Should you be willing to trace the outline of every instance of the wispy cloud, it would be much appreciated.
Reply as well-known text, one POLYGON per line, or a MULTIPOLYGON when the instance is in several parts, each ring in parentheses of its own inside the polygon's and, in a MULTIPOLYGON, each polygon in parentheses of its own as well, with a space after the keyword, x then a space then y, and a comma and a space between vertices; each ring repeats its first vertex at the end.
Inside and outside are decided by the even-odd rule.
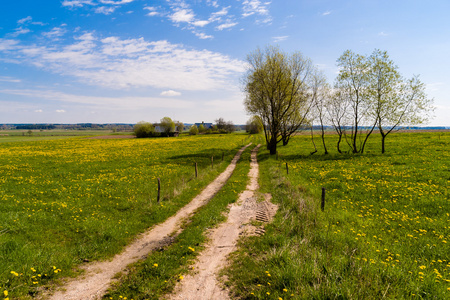
POLYGON ((106 6, 102 6, 95 9, 95 13, 107 15, 111 14, 115 11, 117 7, 115 6, 108 7, 106 6))
POLYGON ((156 7, 147 6, 143 8, 145 9, 143 10, 147 10, 150 12, 145 15, 149 16, 157 16, 161 14, 158 12, 156 7))
POLYGON ((324 12, 320 15, 325 16, 330 15, 332 12, 333 11, 326 11, 324 12))
POLYGON ((42 109, 38 109, 34 111, 37 113, 41 113, 44 111, 42 109))
POLYGON ((388 36, 389 34, 382 31, 383 32, 379 32, 378 35, 379 36, 388 36))
POLYGON ((60 109, 55 111, 57 112, 55 113, 64 113, 67 111, 60 109))
POLYGON ((51 31, 42 33, 42 35, 48 38, 53 39, 57 39, 65 34, 68 31, 63 27, 54 27, 51 31))
POLYGON ((248 17, 254 15, 256 15, 264 18, 258 19, 257 23, 269 23, 272 21, 272 17, 271 17, 269 12, 269 8, 268 8, 271 2, 262 2, 258 0, 247 0, 243 1, 243 11, 242 16, 244 17, 248 17))
POLYGON ((237 25, 239 23, 235 22, 231 22, 229 23, 225 23, 220 25, 215 28, 220 31, 222 30, 231 28, 237 25))
POLYGON ((65 7, 71 7, 69 8, 77 7, 81 7, 85 5, 95 5, 92 0, 65 0, 62 2, 62 6, 65 7))
POLYGON ((21 19, 16 22, 19 24, 23 24, 29 22, 33 21, 32 20, 32 17, 31 16, 27 16, 26 18, 21 19))
MULTIPOLYGON (((230 89, 235 87, 234 77, 244 71, 244 63, 219 53, 205 50, 200 51, 188 49, 181 45, 170 43, 166 41, 147 41, 142 38, 136 39, 121 39, 117 37, 109 37, 101 39, 96 38, 94 33, 89 32, 75 38, 72 43, 61 45, 52 43, 37 45, 23 45, 13 40, 0 40, 0 49, 2 56, 21 64, 25 63, 62 75, 75 77, 80 81, 92 85, 117 89, 127 89, 131 87, 143 87, 166 88, 181 90, 201 90, 230 89)), ((198 33, 200 38, 211 38, 209 36, 198 33)))
POLYGON ((0 76, 0 82, 18 83, 22 82, 20 81, 22 80, 6 76, 0 76))
POLYGON ((14 32, 9 34, 9 36, 14 37, 16 37, 23 34, 27 34, 27 33, 31 32, 31 30, 27 28, 19 27, 17 28, 16 28, 14 32))
POLYGON ((284 41, 290 36, 279 36, 275 37, 272 37, 273 41, 273 42, 277 43, 278 42, 284 41))
MULTIPOLYGON (((157 97, 107 97, 87 96, 74 94, 70 94, 52 90, 40 90, 36 89, 22 90, 2 89, 0 93, 13 95, 17 95, 26 97, 43 99, 58 102, 73 103, 87 105, 94 107, 98 107, 102 108, 107 107, 111 109, 130 110, 148 108, 190 108, 193 106, 193 102, 178 99, 157 97)), ((67 111, 60 109, 56 112, 63 113, 67 111)), ((39 108, 37 112, 43 112, 39 108)))

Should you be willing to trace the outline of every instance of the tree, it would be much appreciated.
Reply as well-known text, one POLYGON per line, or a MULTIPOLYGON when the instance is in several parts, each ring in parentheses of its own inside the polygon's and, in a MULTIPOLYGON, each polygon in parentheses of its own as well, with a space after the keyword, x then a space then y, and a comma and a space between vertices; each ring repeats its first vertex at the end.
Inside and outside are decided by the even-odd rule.
POLYGON ((370 107, 369 88, 369 80, 370 66, 366 57, 362 55, 356 54, 349 50, 346 50, 337 61, 337 65, 341 68, 336 81, 335 88, 339 90, 340 96, 346 98, 344 101, 348 102, 350 108, 346 111, 349 115, 343 120, 348 121, 344 128, 349 128, 350 132, 343 130, 344 136, 353 153, 363 153, 367 141, 374 129, 376 125, 375 121, 368 119, 368 112, 370 107), (366 125, 370 125, 368 130, 363 130, 366 125))
POLYGON ((225 130, 227 124, 225 120, 222 118, 220 118, 215 120, 216 125, 215 125, 217 128, 217 130, 221 130, 221 129, 225 130))
POLYGON ((160 125, 161 131, 168 135, 169 135, 170 132, 174 132, 175 130, 175 124, 170 117, 165 117, 160 120, 160 125))
POLYGON ((179 121, 175 121, 174 123, 175 123, 176 132, 177 130, 180 134, 181 133, 184 131, 184 126, 183 122, 179 121))
POLYGON ((190 135, 196 135, 200 132, 199 131, 196 125, 195 124, 191 126, 189 132, 190 135))
POLYGON ((408 80, 404 80, 399 73, 398 68, 389 57, 386 51, 376 49, 369 58, 371 70, 369 74, 370 82, 370 90, 371 104, 370 113, 375 120, 381 136, 381 152, 385 154, 385 137, 401 124, 415 125, 420 124, 426 121, 429 113, 433 111, 432 104, 432 100, 427 99, 425 92, 425 86, 416 75, 408 80))
POLYGON ((273 47, 269 46, 263 52, 259 49, 247 56, 248 68, 245 80, 244 78, 246 98, 244 102, 245 107, 248 113, 254 115, 258 115, 266 126, 264 126, 264 130, 267 147, 271 154, 276 154, 277 150, 277 144, 283 140, 287 142, 291 134, 301 126, 304 119, 300 113, 309 99, 308 87, 307 82, 313 68, 310 60, 303 57, 299 52, 289 55, 280 51, 278 47, 273 47))
POLYGON ((324 153, 328 155, 328 152, 325 141, 325 135, 324 124, 326 120, 326 105, 329 100, 330 94, 330 89, 326 81, 325 75, 321 71, 316 71, 312 77, 312 84, 311 84, 313 92, 313 102, 315 118, 319 121, 321 128, 321 138, 324 149, 324 153))
POLYGON ((203 123, 199 125, 198 130, 199 133, 205 133, 207 129, 205 128, 203 123))
POLYGON ((246 132, 248 132, 250 134, 257 134, 263 131, 263 128, 264 126, 260 117, 255 115, 256 116, 253 116, 247 121, 246 126, 246 132))
POLYGON ((349 105, 347 97, 344 97, 341 90, 335 89, 331 94, 329 100, 325 104, 328 117, 333 127, 338 135, 337 149, 339 153, 342 153, 340 146, 345 129, 345 119, 347 115, 347 112, 349 105))
POLYGON ((143 138, 152 136, 153 132, 154 132, 154 128, 152 124, 147 122, 141 121, 136 124, 133 129, 134 133, 135 134, 137 138, 143 138))

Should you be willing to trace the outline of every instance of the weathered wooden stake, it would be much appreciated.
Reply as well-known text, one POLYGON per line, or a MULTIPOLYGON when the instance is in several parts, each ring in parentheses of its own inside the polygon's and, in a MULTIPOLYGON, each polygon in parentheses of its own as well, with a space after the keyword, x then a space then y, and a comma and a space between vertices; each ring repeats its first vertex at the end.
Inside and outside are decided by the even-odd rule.
POLYGON ((289 173, 288 163, 286 161, 286 166, 287 176, 289 173))
POLYGON ((199 177, 198 176, 198 171, 197 162, 195 162, 195 178, 199 177))
POLYGON ((157 203, 161 202, 160 201, 160 191, 161 189, 160 178, 157 178, 158 184, 158 190, 157 199, 157 203))
POLYGON ((325 203, 325 189, 326 188, 322 187, 322 191, 321 204, 321 210, 324 211, 325 203))
POLYGON ((211 167, 213 167, 213 156, 211 156, 211 167))

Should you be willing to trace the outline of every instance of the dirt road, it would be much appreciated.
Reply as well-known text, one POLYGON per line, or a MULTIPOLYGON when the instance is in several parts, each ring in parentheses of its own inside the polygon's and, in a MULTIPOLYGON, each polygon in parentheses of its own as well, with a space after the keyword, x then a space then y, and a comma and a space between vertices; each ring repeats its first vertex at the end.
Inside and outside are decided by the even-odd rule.
POLYGON ((259 214, 267 216, 265 220, 269 221, 271 217, 275 214, 277 207, 270 202, 270 196, 263 202, 257 203, 255 193, 258 189, 258 179, 259 169, 256 157, 260 144, 252 151, 251 160, 251 168, 248 175, 250 180, 245 191, 240 194, 238 200, 235 204, 231 205, 227 221, 211 232, 209 244, 200 255, 193 269, 198 271, 195 274, 186 276, 175 289, 175 293, 166 298, 171 300, 188 299, 196 300, 201 299, 208 299, 221 300, 230 299, 228 295, 228 291, 224 290, 218 280, 217 275, 220 270, 226 265, 227 256, 236 249, 236 244, 239 236, 252 226, 244 226, 247 224, 259 214))
POLYGON ((172 233, 180 230, 180 221, 190 216, 195 210, 204 205, 220 190, 232 174, 241 155, 246 148, 250 146, 249 144, 238 151, 230 164, 223 173, 222 173, 189 203, 178 211, 177 214, 169 218, 161 224, 155 226, 138 238, 121 253, 117 255, 111 260, 86 264, 83 268, 85 271, 84 277, 68 280, 66 284, 57 291, 50 295, 43 295, 45 299, 83 300, 90 299, 100 299, 111 285, 114 275, 119 272, 125 271, 128 265, 144 258, 148 253, 166 243, 172 233))

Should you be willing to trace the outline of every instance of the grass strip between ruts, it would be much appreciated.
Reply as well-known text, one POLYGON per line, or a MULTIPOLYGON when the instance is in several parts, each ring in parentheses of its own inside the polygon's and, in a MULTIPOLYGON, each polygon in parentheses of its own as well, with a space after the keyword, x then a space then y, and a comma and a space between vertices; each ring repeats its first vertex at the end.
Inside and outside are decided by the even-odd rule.
POLYGON ((137 263, 132 266, 127 274, 123 276, 104 298, 111 299, 158 299, 163 295, 171 292, 177 283, 182 280, 184 275, 191 270, 195 259, 204 246, 207 241, 207 231, 227 219, 225 213, 228 205, 235 202, 238 198, 239 193, 245 189, 248 179, 250 152, 254 145, 245 150, 234 171, 233 174, 225 185, 214 197, 211 201, 197 211, 184 226, 183 231, 177 236, 172 244, 152 253, 143 261, 137 263))

